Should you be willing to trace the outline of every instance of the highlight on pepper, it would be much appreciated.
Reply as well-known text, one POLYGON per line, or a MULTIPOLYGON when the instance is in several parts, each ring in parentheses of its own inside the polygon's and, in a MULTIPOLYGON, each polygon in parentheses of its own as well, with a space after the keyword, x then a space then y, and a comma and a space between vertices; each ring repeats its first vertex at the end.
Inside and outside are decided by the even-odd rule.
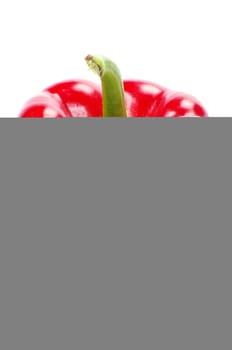
POLYGON ((120 71, 116 64, 108 58, 102 55, 86 55, 85 60, 89 69, 99 76, 99 84, 83 79, 76 79, 58 82, 46 88, 36 96, 30 98, 23 106, 19 114, 19 118, 58 118, 91 117, 97 118, 108 117, 140 118, 167 117, 171 118, 180 117, 207 117, 208 115, 206 110, 197 98, 187 93, 173 91, 154 82, 143 80, 122 80, 120 71))

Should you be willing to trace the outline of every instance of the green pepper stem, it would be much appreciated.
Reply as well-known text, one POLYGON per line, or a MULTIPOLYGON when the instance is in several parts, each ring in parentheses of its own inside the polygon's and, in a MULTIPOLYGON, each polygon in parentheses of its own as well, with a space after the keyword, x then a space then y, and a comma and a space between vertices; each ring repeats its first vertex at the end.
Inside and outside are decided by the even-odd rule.
POLYGON ((86 55, 85 59, 90 69, 100 77, 102 90, 103 117, 127 117, 126 111, 124 91, 123 84, 120 72, 116 64, 109 59, 101 55, 94 56, 92 55, 86 55))

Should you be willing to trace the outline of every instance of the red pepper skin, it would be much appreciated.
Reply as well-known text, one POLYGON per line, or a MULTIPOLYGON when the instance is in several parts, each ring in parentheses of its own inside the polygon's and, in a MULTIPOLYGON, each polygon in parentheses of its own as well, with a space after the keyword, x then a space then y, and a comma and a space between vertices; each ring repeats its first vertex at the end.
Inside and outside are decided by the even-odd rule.
POLYGON ((69 114, 69 111, 68 111, 66 106, 59 97, 59 96, 48 93, 44 91, 37 95, 38 96, 33 97, 27 101, 24 105, 22 110, 20 113, 19 117, 24 118, 62 118, 69 114))
POLYGON ((42 93, 32 98, 27 101, 19 115, 20 118, 58 118, 81 117, 101 117, 102 111, 102 97, 100 87, 92 82, 84 80, 71 80, 62 82, 52 85, 45 89, 44 89, 42 93))
MULTIPOLYGON (((100 86, 92 82, 84 80, 72 80, 61 82, 44 89, 41 94, 27 101, 19 115, 20 118, 49 118, 82 117, 102 117, 102 95, 100 86)), ((194 116, 203 117, 207 117, 207 112, 197 99, 190 95, 173 91, 152 82, 144 81, 139 81, 125 80, 123 83, 124 88, 127 117, 190 117, 194 116)))
POLYGON ((127 116, 130 117, 190 117, 194 116, 203 117, 207 117, 207 112, 196 98, 187 94, 179 92, 175 92, 169 89, 163 87, 155 83, 146 81, 124 81, 124 87, 126 103, 127 116))

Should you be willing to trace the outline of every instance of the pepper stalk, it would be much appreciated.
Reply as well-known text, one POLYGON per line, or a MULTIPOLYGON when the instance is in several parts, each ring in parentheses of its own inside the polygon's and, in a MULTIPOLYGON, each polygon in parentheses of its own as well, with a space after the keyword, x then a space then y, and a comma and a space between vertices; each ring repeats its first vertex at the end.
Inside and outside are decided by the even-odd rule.
POLYGON ((116 64, 106 57, 101 55, 86 55, 85 59, 89 68, 100 77, 101 81, 102 93, 102 99, 103 117, 127 117, 125 102, 124 88, 120 72, 116 64))

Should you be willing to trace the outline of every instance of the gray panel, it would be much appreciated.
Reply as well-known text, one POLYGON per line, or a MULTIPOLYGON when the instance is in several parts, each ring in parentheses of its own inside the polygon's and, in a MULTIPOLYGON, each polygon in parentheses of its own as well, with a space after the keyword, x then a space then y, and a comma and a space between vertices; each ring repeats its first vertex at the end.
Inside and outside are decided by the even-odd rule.
POLYGON ((200 120, 196 119, 178 120, 56 120, 0 120, 0 348, 5 350, 58 349, 102 350, 125 349, 164 350, 183 349, 231 349, 232 306, 231 299, 231 247, 232 161, 231 120, 200 120))

